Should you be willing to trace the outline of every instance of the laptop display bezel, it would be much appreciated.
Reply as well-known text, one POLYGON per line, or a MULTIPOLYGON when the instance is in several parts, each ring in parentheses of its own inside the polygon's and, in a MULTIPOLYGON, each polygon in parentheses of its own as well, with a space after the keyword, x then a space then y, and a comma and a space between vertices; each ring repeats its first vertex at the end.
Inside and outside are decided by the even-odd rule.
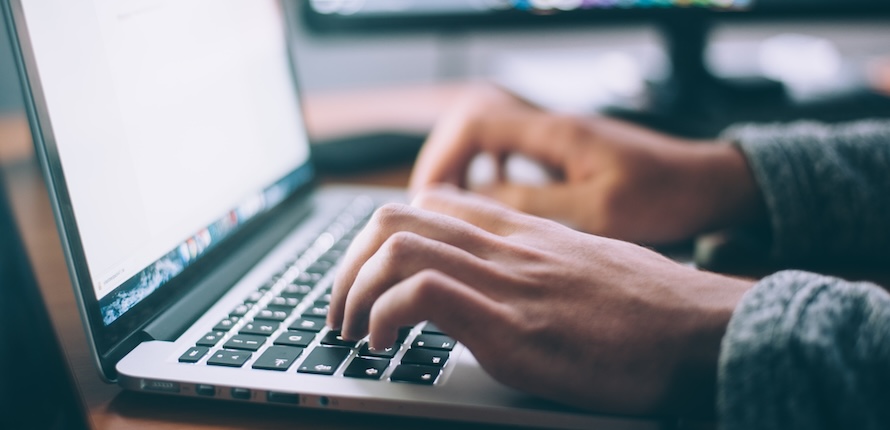
MULTIPOLYGON (((290 174, 304 168, 307 180, 276 206, 247 222, 198 261, 150 295, 109 325, 104 324, 88 268, 61 161, 43 91, 22 7, 22 0, 2 0, 16 64, 22 84, 26 110, 30 123, 36 153, 39 159, 50 197, 71 280, 88 339, 97 364, 104 378, 112 382, 115 377, 114 364, 142 340, 141 330, 179 298, 187 294, 214 268, 215 264, 249 238, 249 233, 267 223, 277 215, 275 210, 305 196, 316 182, 310 147, 310 158, 290 174)), ((291 66, 291 74, 298 101, 302 106, 291 41, 292 11, 287 2, 277 1, 281 8, 286 42, 291 66)), ((303 117, 294 119, 303 122, 303 117)))

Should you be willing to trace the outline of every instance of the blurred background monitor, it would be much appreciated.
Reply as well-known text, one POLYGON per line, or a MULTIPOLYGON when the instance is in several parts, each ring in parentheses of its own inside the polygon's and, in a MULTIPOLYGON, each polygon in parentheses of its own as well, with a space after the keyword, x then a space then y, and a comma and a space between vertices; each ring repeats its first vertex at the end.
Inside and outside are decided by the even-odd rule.
POLYGON ((809 19, 821 17, 872 17, 877 13, 887 14, 890 10, 890 2, 883 0, 310 0, 305 2, 307 23, 316 31, 371 31, 439 28, 443 30, 464 28, 473 29, 495 28, 499 26, 568 24, 604 24, 631 21, 701 17, 725 19, 778 18, 786 19, 791 18, 809 19))
POLYGON ((670 132, 692 136, 712 136, 730 124, 741 121, 782 121, 805 118, 827 121, 841 121, 879 114, 890 114, 890 104, 885 97, 872 94, 854 94, 802 105, 790 99, 783 84, 761 76, 737 76, 730 79, 716 77, 708 67, 706 59, 710 29, 715 22, 779 20, 783 21, 822 21, 890 18, 890 1, 886 0, 310 0, 303 2, 302 16, 307 27, 319 37, 364 34, 394 34, 431 31, 459 37, 461 33, 524 29, 537 30, 594 27, 617 27, 628 24, 649 23, 657 27, 662 43, 666 67, 664 75, 648 82, 645 101, 623 106, 611 106, 603 109, 608 113, 670 132))

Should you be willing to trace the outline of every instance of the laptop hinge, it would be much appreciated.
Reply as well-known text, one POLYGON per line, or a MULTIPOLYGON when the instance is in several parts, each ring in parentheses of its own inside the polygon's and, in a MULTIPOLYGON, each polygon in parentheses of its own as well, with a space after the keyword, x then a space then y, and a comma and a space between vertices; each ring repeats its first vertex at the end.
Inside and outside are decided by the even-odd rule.
POLYGON ((197 281, 197 285, 144 327, 143 333, 153 340, 174 341, 180 336, 236 283, 242 277, 258 263, 312 211, 311 198, 301 198, 280 208, 281 212, 270 218, 268 222, 254 235, 226 257, 221 259, 213 266, 217 268, 197 281))

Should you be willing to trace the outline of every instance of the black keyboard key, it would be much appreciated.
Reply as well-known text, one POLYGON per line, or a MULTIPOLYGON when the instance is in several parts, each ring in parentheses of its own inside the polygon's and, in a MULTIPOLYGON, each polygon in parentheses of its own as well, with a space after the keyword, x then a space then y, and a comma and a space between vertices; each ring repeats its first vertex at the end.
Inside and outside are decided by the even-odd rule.
POLYGON ((316 333, 304 331, 289 331, 281 334, 274 342, 275 345, 291 346, 298 347, 306 347, 314 340, 316 333))
POLYGON ((204 356, 209 352, 209 348, 203 347, 197 346, 199 347, 192 347, 181 356, 179 358, 179 362, 186 363, 196 363, 204 356))
POLYGON ((413 326, 405 326, 400 328, 399 327, 397 338, 397 343, 403 343, 411 333, 413 326))
POLYGON ((389 365, 389 360, 383 359, 379 359, 356 357, 344 371, 344 376, 348 377, 366 379, 380 379, 386 369, 389 365))
POLYGON ((198 340, 195 344, 198 346, 214 347, 224 336, 226 332, 220 331, 211 331, 198 340))
POLYGON ((424 334, 432 334, 445 335, 446 333, 442 331, 442 330, 432 323, 427 321, 422 330, 423 335, 424 334))
POLYGON ((358 355, 366 357, 393 358, 400 348, 396 345, 385 348, 381 350, 371 350, 368 343, 364 343, 360 349, 358 355))
POLYGON ((252 367, 256 369, 286 371, 303 352, 302 348, 283 346, 271 346, 253 363, 252 367))
POLYGON ((316 318, 305 316, 303 318, 297 319, 294 323, 290 325, 289 329, 294 330, 302 330, 315 332, 319 332, 325 325, 325 318, 316 318))
POLYGON ((268 336, 275 332, 279 327, 281 323, 274 321, 256 321, 245 324, 239 332, 241 334, 268 336))
POLYGON ((399 365, 393 372, 390 377, 391 381, 413 383, 417 384, 432 385, 438 377, 441 372, 441 369, 437 367, 412 365, 399 365))
POLYGON ((305 296, 312 291, 312 286, 304 284, 298 283, 294 283, 288 285, 281 291, 280 296, 285 297, 292 297, 296 298, 301 299, 305 296))
POLYGON ((236 335, 231 338, 225 343, 223 347, 229 349, 234 349, 252 351, 257 351, 265 342, 267 338, 262 336, 244 335, 236 335))
POLYGON ((331 234, 332 237, 336 238, 337 241, 350 231, 353 224, 354 224, 354 220, 346 219, 338 217, 335 221, 326 228, 326 232, 331 234))
POLYGON ((358 341, 351 341, 343 339, 340 331, 331 330, 322 338, 321 343, 325 345, 338 346, 353 348, 357 345, 358 341))
POLYGON ((450 352, 419 348, 408 350, 401 359, 401 364, 412 364, 439 367, 444 366, 449 357, 449 353, 450 352))
POLYGON ((320 257, 319 261, 329 262, 327 263, 336 264, 343 256, 345 251, 338 249, 332 248, 320 257))
POLYGON ((265 295, 266 291, 259 290, 257 291, 251 292, 245 300, 246 303, 255 303, 262 299, 263 296, 265 295))
POLYGON ((268 310, 275 312, 278 311, 286 313, 288 316, 293 312, 294 308, 285 306, 278 306, 269 304, 265 309, 268 310))
POLYGON ((349 354, 351 349, 340 347, 323 347, 319 346, 314 349, 307 357, 299 367, 298 372, 305 373, 327 375, 332 375, 349 354))
POLYGON ((296 298, 292 297, 274 297, 269 303, 270 308, 273 306, 277 308, 291 308, 291 309, 295 307, 299 304, 301 299, 296 298))
POLYGON ((324 318, 328 315, 330 304, 328 303, 316 301, 313 305, 308 308, 303 314, 307 316, 312 316, 324 318))
POLYGON ((247 304, 243 304, 239 305, 230 312, 230 316, 233 316, 242 317, 253 307, 253 303, 245 303, 247 304))
POLYGON ((314 274, 320 274, 322 275, 326 273, 333 267, 334 263, 328 261, 322 260, 318 260, 310 265, 306 270, 307 273, 314 274))
POLYGON ((208 359, 207 364, 209 365, 231 367, 241 367, 246 361, 250 359, 252 355, 250 352, 242 351, 237 351, 221 350, 212 354, 212 356, 208 359))
POLYGON ((215 331, 226 332, 230 330, 240 319, 239 317, 233 316, 232 317, 228 317, 219 322, 213 329, 215 331))
POLYGON ((425 348, 449 351, 453 349, 456 343, 452 338, 442 335, 422 334, 414 338, 413 347, 421 348, 425 348))
POLYGON ((258 320, 263 320, 276 321, 280 322, 285 320, 289 316, 289 312, 284 310, 276 309, 271 309, 268 308, 261 310, 256 314, 254 318, 258 320))
POLYGON ((349 233, 343 238, 331 247, 328 252, 334 252, 345 253, 356 234, 349 233))
POLYGON ((315 273, 303 272, 298 275, 294 281, 294 283, 308 285, 315 285, 323 276, 323 274, 315 273))
POLYGON ((326 293, 322 295, 317 299, 316 303, 330 304, 331 300, 331 294, 330 292, 326 292, 326 293))
POLYGON ((290 265, 285 265, 285 267, 281 269, 272 276, 272 280, 276 281, 281 279, 287 273, 290 268, 290 265))

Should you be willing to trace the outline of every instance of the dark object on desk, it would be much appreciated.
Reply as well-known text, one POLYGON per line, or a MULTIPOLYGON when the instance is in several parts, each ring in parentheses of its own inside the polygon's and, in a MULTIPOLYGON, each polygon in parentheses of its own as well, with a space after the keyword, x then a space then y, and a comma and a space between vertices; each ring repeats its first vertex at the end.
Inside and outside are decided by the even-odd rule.
POLYGON ((413 162, 425 140, 426 136, 392 132, 394 133, 379 133, 349 137, 313 143, 312 148, 312 157, 316 167, 323 173, 333 173, 337 174, 354 173, 398 165, 407 164, 413 162))
POLYGON ((4 185, 0 179, 0 429, 85 429, 89 427, 84 413, 84 409, 58 340, 55 335, 39 289, 35 281, 7 201, 4 185))

